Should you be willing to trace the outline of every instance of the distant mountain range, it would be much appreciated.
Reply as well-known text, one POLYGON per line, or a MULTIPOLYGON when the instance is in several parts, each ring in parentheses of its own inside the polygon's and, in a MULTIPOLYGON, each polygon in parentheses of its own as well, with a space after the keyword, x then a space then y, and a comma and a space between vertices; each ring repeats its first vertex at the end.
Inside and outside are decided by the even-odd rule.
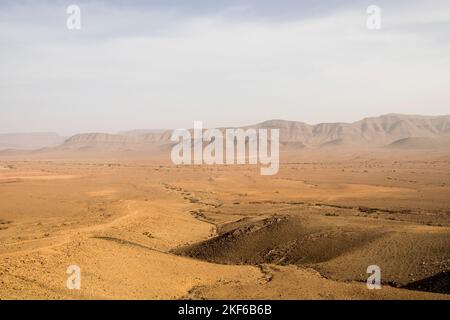
POLYGON ((57 146, 63 143, 66 138, 61 136, 56 133, 12 133, 8 134, 0 134, 0 150, 10 149, 25 150, 33 150, 42 148, 47 147, 52 147, 57 146))
POLYGON ((351 123, 323 123, 315 125, 310 125, 305 123, 292 121, 275 120, 267 121, 257 125, 258 128, 280 128, 280 141, 286 145, 292 144, 297 145, 300 143, 307 147, 313 148, 346 146, 347 147, 364 147, 368 148, 391 147, 399 146, 406 147, 422 147, 427 146, 427 142, 434 146, 447 146, 450 138, 450 115, 442 116, 427 116, 392 114, 388 114, 383 116, 367 118, 351 123))
MULTIPOLYGON (((323 123, 312 125, 297 121, 271 120, 254 125, 243 127, 243 129, 254 128, 280 128, 280 147, 289 150, 304 149, 339 148, 377 148, 416 149, 441 148, 450 149, 450 115, 442 116, 430 116, 391 114, 368 118, 351 123, 323 123)), ((173 130, 135 130, 116 134, 98 133, 88 133, 78 134, 63 141, 61 137, 55 134, 32 134, 0 135, 0 149, 16 149, 45 148, 39 152, 62 152, 66 151, 77 152, 142 152, 168 148, 173 144, 170 139, 173 130)))

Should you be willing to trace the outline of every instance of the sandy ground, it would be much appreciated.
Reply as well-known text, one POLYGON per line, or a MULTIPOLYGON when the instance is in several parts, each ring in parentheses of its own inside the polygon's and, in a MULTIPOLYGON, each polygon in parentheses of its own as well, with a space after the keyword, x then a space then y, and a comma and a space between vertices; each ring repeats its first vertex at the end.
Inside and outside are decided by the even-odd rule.
POLYGON ((450 235, 450 162, 446 156, 413 161, 409 158, 375 157, 371 155, 347 160, 285 160, 277 176, 259 176, 259 170, 253 166, 184 166, 124 161, 38 161, 0 160, 0 299, 280 299, 449 299, 450 235), (375 264, 382 268, 382 290, 367 290, 365 283, 367 266, 375 264), (69 265, 78 265, 81 269, 81 290, 69 290, 66 285, 69 265))

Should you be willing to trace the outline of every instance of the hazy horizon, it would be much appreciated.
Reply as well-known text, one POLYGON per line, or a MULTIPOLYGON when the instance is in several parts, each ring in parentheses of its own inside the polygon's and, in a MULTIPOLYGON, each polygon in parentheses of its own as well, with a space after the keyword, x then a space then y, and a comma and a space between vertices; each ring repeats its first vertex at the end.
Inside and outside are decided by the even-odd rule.
MULTIPOLYGON (((79 134, 94 133, 121 134, 128 132, 151 131, 157 132, 162 131, 180 129, 173 127, 169 127, 165 128, 132 128, 121 130, 102 131, 98 130, 86 131, 76 131, 65 134, 60 132, 54 131, 32 131, 10 132, 1 132, 0 130, 0 135, 10 135, 33 134, 56 134, 62 137, 67 138, 71 136, 79 134)), ((450 114, 438 114, 434 115, 430 114, 410 114, 390 113, 385 114, 374 115, 361 118, 354 121, 340 121, 309 123, 304 121, 292 119, 268 119, 255 123, 245 123, 240 125, 236 125, 232 124, 231 125, 222 127, 222 128, 229 127, 242 127, 256 125, 256 124, 268 121, 288 121, 304 123, 308 125, 314 126, 324 124, 351 124, 365 119, 376 118, 392 115, 395 115, 411 117, 446 117, 450 116, 450 114)), ((214 127, 204 123, 204 128, 214 128, 214 127)), ((191 125, 183 128, 192 129, 193 123, 191 125)))
POLYGON ((331 1, 325 4, 312 1, 226 1, 210 2, 197 0, 187 3, 180 1, 54 1, 3 1, 0 5, 0 112, 0 133, 53 132, 66 136, 82 132, 114 132, 138 129, 168 129, 192 126, 193 120, 202 120, 209 127, 241 126, 273 119, 301 121, 311 124, 327 122, 352 122, 368 117, 391 113, 434 115, 449 114, 450 52, 450 3, 446 1, 376 1, 381 10, 381 30, 368 30, 366 26, 368 1, 331 1), (68 30, 66 7, 72 3, 81 7, 81 30, 68 30))

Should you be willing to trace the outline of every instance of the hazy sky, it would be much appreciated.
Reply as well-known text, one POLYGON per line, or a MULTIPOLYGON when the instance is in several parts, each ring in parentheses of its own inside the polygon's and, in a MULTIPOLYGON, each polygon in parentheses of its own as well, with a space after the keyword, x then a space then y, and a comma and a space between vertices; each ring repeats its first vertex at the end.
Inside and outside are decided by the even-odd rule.
POLYGON ((250 124, 274 118, 303 121, 309 123, 359 120, 364 117, 388 113, 431 114, 450 114, 450 1, 320 1, 265 1, 261 0, 235 1, 178 0, 142 1, 4 1, 0 1, 0 133, 12 132, 53 131, 65 134, 98 131, 113 132, 126 129, 192 127, 194 120, 202 120, 207 127, 250 124), (373 3, 381 8, 381 30, 370 30, 366 27, 367 7, 373 3), (76 3, 81 9, 81 30, 68 30, 66 7, 76 3))

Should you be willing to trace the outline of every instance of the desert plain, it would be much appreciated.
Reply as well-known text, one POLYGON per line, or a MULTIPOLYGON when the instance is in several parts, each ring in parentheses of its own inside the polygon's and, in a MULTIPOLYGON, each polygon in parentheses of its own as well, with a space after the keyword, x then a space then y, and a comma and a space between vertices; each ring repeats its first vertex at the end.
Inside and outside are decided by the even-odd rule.
POLYGON ((7 135, 0 139, 0 299, 450 299, 450 116, 424 116, 389 114, 349 123, 324 123, 313 125, 295 121, 273 120, 255 125, 249 128, 280 128, 279 171, 273 175, 260 175, 260 164, 175 165, 171 158, 171 131, 136 130, 114 134, 102 133, 86 133, 64 138, 54 134, 23 134, 7 135), (377 266, 381 273, 381 289, 368 289, 368 266, 377 266), (72 286, 75 269, 79 271, 76 286, 72 286))
POLYGON ((282 152, 279 174, 272 176, 261 176, 256 166, 248 165, 175 166, 164 155, 151 161, 137 160, 24 159, 5 156, 0 160, 0 299, 449 299, 450 241, 450 162, 449 152, 415 151, 339 152, 332 149, 303 154, 282 152), (378 265, 381 269, 382 289, 370 291, 366 286, 368 265, 378 265), (66 270, 72 264, 81 268, 81 290, 68 290, 66 270))

